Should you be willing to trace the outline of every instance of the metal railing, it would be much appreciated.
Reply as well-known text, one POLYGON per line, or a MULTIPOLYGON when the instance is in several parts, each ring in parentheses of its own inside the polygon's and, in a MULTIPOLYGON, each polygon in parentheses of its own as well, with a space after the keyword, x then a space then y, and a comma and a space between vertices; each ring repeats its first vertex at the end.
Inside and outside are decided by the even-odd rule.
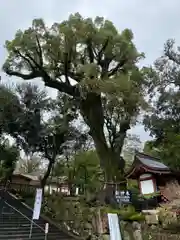
POLYGON ((37 227, 42 231, 43 231, 44 234, 45 232, 45 230, 35 222, 31 219, 15 208, 11 205, 5 201, 4 202, 4 203, 18 213, 22 216, 29 221, 30 221, 30 223, 37 227))

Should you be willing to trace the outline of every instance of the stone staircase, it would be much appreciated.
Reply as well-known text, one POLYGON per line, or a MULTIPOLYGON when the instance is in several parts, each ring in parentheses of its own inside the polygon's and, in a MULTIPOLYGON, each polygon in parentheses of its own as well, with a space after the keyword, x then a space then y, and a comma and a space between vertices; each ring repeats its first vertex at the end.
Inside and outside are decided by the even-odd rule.
POLYGON ((17 199, 7 192, 0 192, 1 199, 0 200, 0 240, 26 240, 31 239, 38 240, 73 240, 73 238, 66 233, 65 233, 51 223, 49 222, 49 232, 46 237, 45 234, 45 225, 48 221, 45 221, 41 216, 39 220, 34 221, 32 225, 32 233, 31 238, 29 238, 30 233, 31 225, 32 210, 27 207, 23 204, 17 199))

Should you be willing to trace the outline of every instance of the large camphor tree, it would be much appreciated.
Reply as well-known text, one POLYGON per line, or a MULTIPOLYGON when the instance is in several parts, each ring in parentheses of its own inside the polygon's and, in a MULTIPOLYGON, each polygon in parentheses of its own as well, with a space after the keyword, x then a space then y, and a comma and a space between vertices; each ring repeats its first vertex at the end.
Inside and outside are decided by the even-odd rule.
POLYGON ((80 14, 70 15, 69 19, 60 23, 55 23, 49 28, 42 19, 34 19, 32 26, 24 31, 18 30, 13 41, 6 41, 6 48, 8 52, 8 56, 3 67, 4 71, 10 76, 15 76, 27 80, 41 78, 46 86, 57 90, 73 97, 74 101, 89 128, 89 133, 92 137, 99 157, 101 166, 105 171, 106 179, 110 181, 118 178, 119 174, 119 170, 123 170, 122 158, 120 156, 124 141, 127 132, 136 121, 141 109, 145 106, 145 102, 144 98, 152 84, 150 80, 152 72, 145 68, 140 69, 137 64, 144 55, 138 52, 133 42, 133 34, 130 30, 126 29, 120 32, 116 29, 112 22, 99 17, 94 19, 88 18, 83 18, 80 14), (106 137, 105 118, 104 109, 108 106, 109 110, 116 108, 115 114, 118 114, 118 128, 115 123, 107 125, 112 130, 111 143, 109 145, 106 137))

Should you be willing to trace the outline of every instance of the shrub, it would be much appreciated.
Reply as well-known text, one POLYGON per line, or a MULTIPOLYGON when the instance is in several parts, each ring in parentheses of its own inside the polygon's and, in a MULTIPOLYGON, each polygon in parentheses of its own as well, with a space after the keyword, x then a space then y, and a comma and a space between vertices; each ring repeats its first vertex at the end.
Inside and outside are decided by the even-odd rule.
POLYGON ((122 207, 119 209, 115 209, 109 208, 107 207, 105 211, 108 213, 117 213, 122 220, 127 221, 144 221, 145 219, 145 217, 143 213, 140 213, 136 212, 135 208, 131 205, 127 205, 129 206, 122 207))
POLYGON ((177 225, 177 216, 175 211, 173 211, 172 206, 163 206, 159 208, 158 209, 158 214, 159 222, 162 224, 163 228, 170 228, 174 225, 177 225))

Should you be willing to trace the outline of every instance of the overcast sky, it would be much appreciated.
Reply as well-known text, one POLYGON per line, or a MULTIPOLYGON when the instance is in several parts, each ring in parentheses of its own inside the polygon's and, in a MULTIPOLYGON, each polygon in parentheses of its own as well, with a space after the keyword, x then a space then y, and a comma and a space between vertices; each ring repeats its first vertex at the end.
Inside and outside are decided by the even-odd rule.
MULTIPOLYGON (((121 30, 125 28, 129 28, 133 30, 135 38, 136 45, 139 50, 145 52, 146 56, 145 64, 151 64, 162 52, 164 42, 169 38, 175 38, 178 44, 180 44, 179 14, 180 4, 180 0, 153 0, 149 1, 143 0, 69 0, 33 0, 29 1, 25 0, 1 0, 0 15, 0 65, 3 63, 7 53, 3 47, 5 40, 9 40, 13 38, 16 30, 25 28, 29 26, 34 18, 44 18, 48 24, 66 19, 70 13, 79 12, 84 16, 94 17, 95 16, 103 16, 113 21, 118 29, 121 30)), ((150 138, 148 133, 143 130, 143 126, 137 126, 132 132, 140 135, 142 142, 150 138)), ((8 78, 1 74, 2 77, 8 81, 8 78)))

